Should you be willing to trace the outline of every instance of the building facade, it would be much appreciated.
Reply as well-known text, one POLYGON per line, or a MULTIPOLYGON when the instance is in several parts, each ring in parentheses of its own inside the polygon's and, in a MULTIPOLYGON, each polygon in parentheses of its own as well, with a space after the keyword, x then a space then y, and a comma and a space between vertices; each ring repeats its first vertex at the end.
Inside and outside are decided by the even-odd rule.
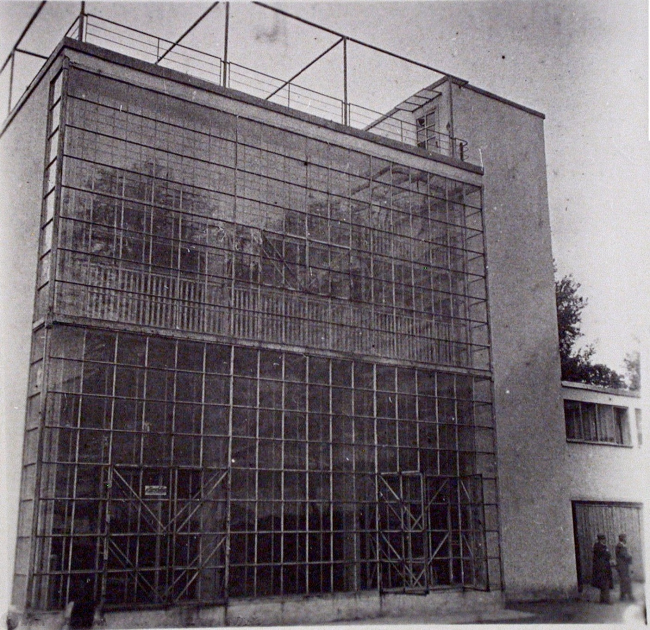
POLYGON ((77 42, 65 41, 39 83, 48 111, 43 166, 41 216, 14 595, 17 605, 36 610, 61 610, 71 601, 92 601, 104 611, 186 603, 219 605, 236 598, 347 593, 426 593, 439 587, 500 588, 497 501, 480 169, 453 158, 433 159, 425 153, 232 94, 188 85, 187 80, 77 42))
POLYGON ((591 551, 597 535, 604 534, 612 556, 620 534, 625 532, 629 550, 633 557, 632 576, 635 581, 644 582, 645 576, 644 560, 643 505, 645 498, 646 460, 643 443, 642 402, 639 393, 601 388, 577 383, 563 382, 563 386, 567 447, 567 464, 571 481, 569 491, 573 520, 578 589, 587 591, 591 580, 591 551))
POLYGON ((283 623, 348 619, 417 610, 483 609, 510 600, 568 595, 577 585, 572 503, 587 495, 560 496, 570 477, 559 364, 542 115, 448 76, 360 130, 82 42, 64 38, 5 122, 0 138, 8 183, 3 215, 16 274, 5 308, 14 331, 4 340, 18 367, 12 378, 11 426, 25 426, 12 604, 29 615, 57 615, 72 602, 85 602, 115 626, 283 623))

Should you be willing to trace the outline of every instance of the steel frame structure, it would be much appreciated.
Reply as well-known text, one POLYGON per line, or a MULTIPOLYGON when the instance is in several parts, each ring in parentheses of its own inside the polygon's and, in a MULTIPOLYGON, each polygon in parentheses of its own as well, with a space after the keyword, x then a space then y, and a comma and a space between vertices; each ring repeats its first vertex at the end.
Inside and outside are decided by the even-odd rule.
MULTIPOLYGON (((214 1, 176 40, 171 41, 90 13, 86 8, 86 2, 81 0, 79 13, 66 32, 66 36, 75 38, 82 42, 95 42, 103 46, 145 58, 157 65, 163 64, 226 86, 242 90, 276 102, 286 102, 287 106, 308 111, 353 127, 366 129, 374 133, 418 146, 416 125, 398 116, 386 116, 354 104, 349 100, 348 59, 349 44, 353 44, 391 58, 433 72, 436 78, 443 77, 449 82, 454 81, 462 85, 465 81, 433 67, 362 41, 261 2, 252 2, 257 6, 294 21, 337 37, 336 41, 297 71, 288 79, 282 80, 234 63, 229 56, 230 24, 230 4, 225 1, 224 46, 221 58, 180 44, 220 3, 214 1), (343 100, 299 86, 294 81, 341 44, 343 51, 342 62, 343 100)), ((17 54, 24 54, 46 60, 48 56, 18 48, 47 2, 43 0, 37 8, 0 69, 0 76, 6 67, 10 68, 8 103, 8 115, 12 112, 14 103, 13 96, 14 67, 17 54)), ((435 141, 424 143, 424 148, 434 153, 442 153, 465 160, 467 156, 466 142, 455 137, 452 118, 446 133, 437 132, 435 141)))
POLYGON ((440 585, 489 588, 488 576, 499 563, 495 465, 480 188, 412 167, 121 82, 64 64, 50 85, 38 273, 19 529, 19 552, 29 556, 28 608, 61 609, 71 600, 91 601, 103 608, 222 603, 234 597, 376 591, 425 592, 440 585), (124 111, 115 100, 138 103, 139 110, 124 111))

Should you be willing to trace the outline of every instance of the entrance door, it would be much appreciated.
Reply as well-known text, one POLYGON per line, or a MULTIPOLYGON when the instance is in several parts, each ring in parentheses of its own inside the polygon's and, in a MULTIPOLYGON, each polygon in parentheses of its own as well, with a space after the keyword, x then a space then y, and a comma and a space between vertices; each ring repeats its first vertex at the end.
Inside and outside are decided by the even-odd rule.
POLYGON ((641 505, 628 503, 574 501, 572 504, 576 560, 579 590, 591 582, 592 551, 597 535, 603 533, 606 537, 606 541, 613 559, 616 544, 620 533, 627 533, 627 545, 633 557, 633 580, 643 581, 644 575, 642 548, 642 520, 641 505))
POLYGON ((426 593, 434 585, 456 585, 483 590, 488 588, 482 482, 481 475, 461 477, 441 477, 414 473, 378 474, 379 505, 378 531, 380 583, 384 592, 426 593))
POLYGON ((108 492, 103 598, 106 605, 130 603, 165 604, 186 600, 219 601, 223 596, 225 567, 226 513, 226 471, 172 468, 113 467, 108 492))
POLYGON ((429 580, 427 574, 428 560, 426 516, 424 511, 423 478, 420 473, 394 473, 378 475, 379 491, 379 535, 380 579, 382 591, 389 592, 428 592, 429 580))

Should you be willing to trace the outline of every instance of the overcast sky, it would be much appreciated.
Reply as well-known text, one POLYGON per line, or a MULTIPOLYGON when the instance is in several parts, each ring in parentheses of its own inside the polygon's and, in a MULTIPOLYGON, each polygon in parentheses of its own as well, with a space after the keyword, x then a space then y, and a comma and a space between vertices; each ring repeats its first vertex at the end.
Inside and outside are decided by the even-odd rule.
MULTIPOLYGON (((281 6, 308 19, 464 78, 473 84, 544 113, 549 194, 554 255, 560 275, 571 273, 582 285, 581 293, 590 301, 583 318, 584 342, 596 343, 597 359, 619 370, 626 352, 636 349, 649 332, 650 294, 648 253, 650 249, 650 144, 648 140, 648 17, 646 0, 570 0, 553 2, 533 0, 490 1, 431 0, 426 2, 286 3, 281 6)), ((266 63, 285 79, 336 40, 236 2, 232 9, 233 31, 230 59, 245 64, 266 63), (251 58, 252 42, 264 50, 251 58)), ((175 40, 206 8, 208 3, 186 3, 173 6, 89 1, 88 10, 175 40)), ((355 95, 362 101, 374 95, 378 109, 397 103, 406 89, 422 87, 429 78, 425 73, 400 74, 394 66, 368 66, 369 59, 351 49, 350 69, 361 87, 355 95)), ((25 42, 23 47, 49 53, 77 11, 78 3, 54 2, 43 11, 41 23, 25 42)), ((34 10, 36 2, 0 2, 0 53, 3 58, 34 10)), ((209 16, 187 43, 221 49, 223 4, 209 16)), ((323 60, 323 67, 341 66, 334 52, 323 60)))

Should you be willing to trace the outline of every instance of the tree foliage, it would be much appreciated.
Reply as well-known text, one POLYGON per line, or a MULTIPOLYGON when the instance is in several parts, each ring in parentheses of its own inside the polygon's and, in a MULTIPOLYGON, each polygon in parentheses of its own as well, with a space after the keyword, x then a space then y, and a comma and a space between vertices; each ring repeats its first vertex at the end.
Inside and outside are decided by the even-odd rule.
POLYGON ((620 389, 626 386, 624 378, 614 370, 603 364, 592 362, 592 358, 595 353, 595 347, 591 344, 583 348, 577 348, 576 343, 583 334, 580 328, 582 320, 582 312, 589 302, 577 292, 581 286, 570 274, 556 281, 556 299, 558 322, 559 344, 561 363, 562 380, 597 385, 605 387, 620 389))
POLYGON ((627 354, 624 360, 627 384, 628 388, 633 391, 638 391, 641 387, 640 353, 637 351, 627 354))

